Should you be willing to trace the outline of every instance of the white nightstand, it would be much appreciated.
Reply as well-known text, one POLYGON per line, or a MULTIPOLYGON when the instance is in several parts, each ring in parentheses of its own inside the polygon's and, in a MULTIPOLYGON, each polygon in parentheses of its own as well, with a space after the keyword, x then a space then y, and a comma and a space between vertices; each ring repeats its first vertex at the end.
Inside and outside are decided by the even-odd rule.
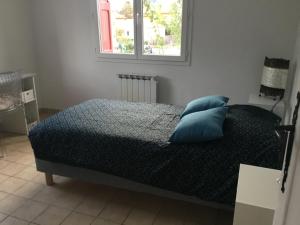
MULTIPOLYGON (((276 100, 272 99, 274 98, 264 97, 260 97, 259 94, 250 94, 248 102, 251 105, 257 106, 263 108, 267 110, 271 110, 274 105, 276 104, 276 100)), ((285 104, 284 100, 281 100, 277 105, 274 110, 275 111, 273 112, 282 118, 284 118, 285 112, 285 104)))
POLYGON ((240 168, 238 186, 235 209, 234 221, 234 225, 272 225, 273 223, 275 211, 278 205, 279 191, 280 187, 277 181, 281 174, 281 171, 277 170, 258 167, 245 165, 241 164, 240 168))

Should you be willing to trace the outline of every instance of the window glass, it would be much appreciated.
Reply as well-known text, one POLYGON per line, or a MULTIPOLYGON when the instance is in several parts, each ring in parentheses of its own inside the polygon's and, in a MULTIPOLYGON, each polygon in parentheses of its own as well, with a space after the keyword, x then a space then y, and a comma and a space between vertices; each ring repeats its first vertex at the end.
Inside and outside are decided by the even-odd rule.
POLYGON ((182 62, 188 59, 188 44, 185 40, 189 40, 188 33, 188 21, 189 19, 188 14, 189 0, 95 0, 98 5, 98 28, 99 38, 97 38, 97 53, 99 57, 108 58, 147 60, 167 61, 182 62))
POLYGON ((98 0, 98 11, 99 23, 100 43, 100 47, 101 53, 129 54, 134 54, 135 45, 134 36, 135 38, 134 21, 134 4, 133 0, 98 0))
POLYGON ((173 56, 181 56, 182 25, 183 0, 143 0, 143 54, 146 55, 173 56))

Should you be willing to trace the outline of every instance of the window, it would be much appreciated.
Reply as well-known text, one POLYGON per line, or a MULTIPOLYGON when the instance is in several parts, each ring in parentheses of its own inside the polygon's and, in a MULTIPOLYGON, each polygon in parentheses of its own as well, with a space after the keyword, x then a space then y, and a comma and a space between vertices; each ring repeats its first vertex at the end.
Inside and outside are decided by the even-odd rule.
POLYGON ((98 46, 99 44, 98 52, 101 57, 118 58, 126 58, 148 60, 186 61, 187 34, 188 36, 187 27, 188 20, 187 5, 188 0, 97 0, 98 29, 99 33, 98 46))

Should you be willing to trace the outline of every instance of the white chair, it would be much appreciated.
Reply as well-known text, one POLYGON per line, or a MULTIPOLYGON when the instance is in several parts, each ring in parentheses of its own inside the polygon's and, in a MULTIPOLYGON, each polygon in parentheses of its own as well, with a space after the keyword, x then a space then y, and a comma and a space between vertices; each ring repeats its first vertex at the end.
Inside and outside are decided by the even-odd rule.
MULTIPOLYGON (((0 73, 0 126, 4 115, 11 113, 16 110, 20 108, 24 110, 24 106, 22 100, 22 84, 21 75, 17 72, 3 72, 5 73, 0 73)), ((1 144, 1 134, 0 136, 0 158, 3 158, 5 155, 5 150, 4 145, 1 144)))

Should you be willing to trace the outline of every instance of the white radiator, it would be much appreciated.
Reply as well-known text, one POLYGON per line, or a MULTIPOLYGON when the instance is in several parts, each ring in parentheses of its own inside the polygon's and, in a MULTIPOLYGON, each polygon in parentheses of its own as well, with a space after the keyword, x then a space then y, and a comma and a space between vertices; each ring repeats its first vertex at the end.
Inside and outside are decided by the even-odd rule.
POLYGON ((158 83, 157 81, 157 77, 153 76, 147 76, 132 74, 119 74, 117 75, 120 81, 120 96, 121 100, 132 102, 137 102, 156 103, 157 101, 157 87, 158 83))

